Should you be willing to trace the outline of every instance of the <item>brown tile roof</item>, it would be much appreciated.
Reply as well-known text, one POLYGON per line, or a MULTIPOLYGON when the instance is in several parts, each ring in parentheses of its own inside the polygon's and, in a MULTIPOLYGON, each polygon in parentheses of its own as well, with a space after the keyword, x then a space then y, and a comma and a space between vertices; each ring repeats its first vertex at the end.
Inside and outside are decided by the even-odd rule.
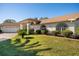
POLYGON ((51 23, 58 22, 71 21, 71 20, 74 21, 78 18, 79 18, 79 13, 74 13, 76 14, 73 14, 62 16, 52 18, 48 19, 41 20, 41 24, 46 23, 51 23))
MULTIPOLYGON (((41 22, 41 24, 48 23, 63 22, 66 21, 72 21, 70 20, 75 21, 78 17, 79 19, 79 13, 74 13, 76 14, 73 14, 62 16, 52 18, 48 19, 40 20, 41 22)), ((38 20, 30 18, 28 19, 26 19, 17 23, 4 23, 0 24, 0 26, 20 26, 20 24, 23 24, 25 27, 26 23, 31 22, 38 22, 38 20)))
POLYGON ((38 20, 37 19, 27 18, 29 19, 25 19, 19 22, 20 23, 29 23, 34 22, 38 22, 38 20))

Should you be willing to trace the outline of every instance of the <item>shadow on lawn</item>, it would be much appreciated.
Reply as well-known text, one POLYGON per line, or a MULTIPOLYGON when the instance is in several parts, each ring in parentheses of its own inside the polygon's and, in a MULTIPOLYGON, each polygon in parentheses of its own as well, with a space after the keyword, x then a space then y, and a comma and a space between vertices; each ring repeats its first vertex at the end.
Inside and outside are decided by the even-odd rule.
POLYGON ((25 39, 33 39, 35 37, 25 37, 25 39))
MULTIPOLYGON (((31 38, 32 39, 35 37, 25 37, 26 41, 22 44, 16 47, 22 47, 29 43, 31 38)), ((14 41, 16 41, 15 45, 16 44, 21 42, 21 39, 18 38, 14 41)))
POLYGON ((26 49, 37 47, 43 45, 38 43, 40 42, 35 42, 35 43, 27 45, 26 46, 25 50, 26 49), (27 48, 27 46, 28 46, 28 47, 27 48))
POLYGON ((30 46, 26 48, 29 49, 27 48, 31 48, 40 46, 42 45, 38 43, 40 42, 37 42, 27 45, 31 40, 29 40, 34 38, 32 37, 26 37, 26 41, 22 44, 16 47, 19 47, 30 46))
MULTIPOLYGON (((20 49, 22 48, 18 47, 14 46, 16 45, 11 44, 11 40, 9 40, 11 39, 0 42, 0 56, 37 56, 37 53, 43 51, 51 50, 51 48, 39 49, 33 49, 31 50, 27 48, 25 48, 29 50, 20 49)), ((40 46, 39 42, 38 42, 28 45, 30 49, 31 46, 31 48, 35 47, 40 46)))

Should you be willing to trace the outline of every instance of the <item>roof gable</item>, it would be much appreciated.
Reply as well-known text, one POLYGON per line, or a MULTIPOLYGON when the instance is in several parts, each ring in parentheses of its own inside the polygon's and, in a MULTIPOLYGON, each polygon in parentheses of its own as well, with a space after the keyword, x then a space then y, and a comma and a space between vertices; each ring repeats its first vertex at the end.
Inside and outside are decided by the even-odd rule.
POLYGON ((19 22, 20 23, 29 23, 34 22, 38 22, 38 20, 37 19, 27 18, 29 19, 25 19, 19 22))

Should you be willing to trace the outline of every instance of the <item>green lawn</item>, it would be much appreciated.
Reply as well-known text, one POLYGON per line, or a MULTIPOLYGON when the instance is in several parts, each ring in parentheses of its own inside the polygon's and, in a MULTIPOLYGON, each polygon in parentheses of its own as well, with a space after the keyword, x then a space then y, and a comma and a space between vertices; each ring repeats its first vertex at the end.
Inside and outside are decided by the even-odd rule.
POLYGON ((15 38, 18 38, 18 36, 15 37, 11 40, 13 41, 8 40, 6 41, 0 42, 0 55, 20 55, 18 56, 23 55, 38 56, 42 55, 43 56, 61 56, 59 55, 63 56, 67 55, 65 56, 78 55, 79 55, 79 41, 77 40, 73 40, 68 38, 60 37, 51 36, 45 35, 27 35, 29 36, 25 36, 25 38, 20 40, 22 41, 20 43, 16 42, 18 43, 15 42, 15 38), (28 43, 27 40, 27 39, 29 39, 28 43))

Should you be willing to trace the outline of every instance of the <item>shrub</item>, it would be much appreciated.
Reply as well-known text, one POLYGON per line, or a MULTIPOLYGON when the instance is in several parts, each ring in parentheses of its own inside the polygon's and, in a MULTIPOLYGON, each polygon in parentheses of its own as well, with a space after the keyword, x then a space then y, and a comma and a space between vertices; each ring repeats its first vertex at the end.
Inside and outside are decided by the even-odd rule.
POLYGON ((48 32, 48 30, 41 30, 42 35, 43 34, 47 34, 48 32))
POLYGON ((16 38, 15 42, 16 40, 16 43, 20 43, 21 42, 20 38, 16 38))
POLYGON ((79 36, 79 27, 76 27, 76 34, 78 34, 79 36))
POLYGON ((62 33, 65 37, 69 37, 74 33, 72 31, 68 30, 63 30, 62 33))
POLYGON ((79 39, 79 35, 77 34, 75 34, 70 37, 74 39, 79 39))
POLYGON ((59 31, 55 30, 57 31, 52 31, 52 35, 56 36, 61 33, 59 32, 61 31, 59 31))
POLYGON ((2 33, 2 30, 0 30, 0 33, 2 33))
POLYGON ((26 35, 27 30, 25 29, 20 30, 18 31, 18 35, 21 35, 23 39, 25 34, 26 35))
POLYGON ((60 37, 64 37, 63 34, 59 34, 56 36, 60 37))
POLYGON ((41 34, 41 30, 36 30, 36 34, 41 34))
POLYGON ((30 29, 30 34, 34 34, 34 29, 30 29))

